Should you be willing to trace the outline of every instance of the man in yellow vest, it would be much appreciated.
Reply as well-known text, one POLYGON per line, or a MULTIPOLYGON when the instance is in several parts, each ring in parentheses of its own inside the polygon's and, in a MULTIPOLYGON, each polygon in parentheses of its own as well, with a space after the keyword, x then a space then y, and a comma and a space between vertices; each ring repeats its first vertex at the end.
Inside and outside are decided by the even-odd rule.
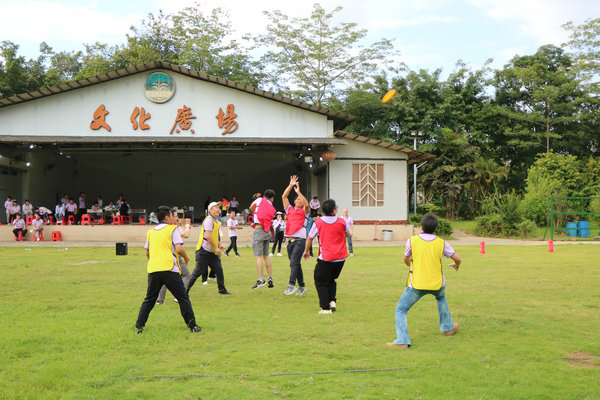
POLYGON ((157 216, 160 223, 147 233, 147 239, 145 247, 148 260, 147 268, 148 276, 148 284, 146 297, 141 305, 135 328, 137 333, 142 333, 150 313, 156 303, 161 288, 164 284, 178 301, 181 313, 186 324, 193 333, 202 331, 200 327, 196 325, 195 317, 190 300, 181 277, 181 269, 179 265, 178 257, 181 256, 187 265, 189 259, 183 247, 183 243, 179 229, 173 223, 173 217, 171 209, 166 206, 160 206, 157 211, 157 216))
POLYGON ((231 295, 225 287, 223 270, 220 256, 224 251, 224 247, 220 241, 219 229, 222 222, 218 219, 220 215, 220 203, 216 202, 211 202, 208 207, 209 215, 205 218, 199 238, 195 253, 196 259, 196 265, 191 277, 186 287, 188 294, 198 277, 199 277, 208 271, 209 265, 216 274, 219 295, 231 295))
POLYGON ((438 224, 438 217, 430 212, 423 216, 421 222, 423 233, 410 237, 407 242, 404 257, 405 264, 410 267, 407 287, 399 301, 395 313, 397 339, 387 345, 392 347, 409 348, 411 344, 407 329, 407 312, 420 298, 428 294, 434 295, 437 301, 440 331, 449 337, 458 331, 459 324, 452 321, 445 295, 445 278, 442 272, 442 260, 443 256, 451 258, 454 262, 448 265, 458 271, 462 259, 449 244, 434 234, 438 224))

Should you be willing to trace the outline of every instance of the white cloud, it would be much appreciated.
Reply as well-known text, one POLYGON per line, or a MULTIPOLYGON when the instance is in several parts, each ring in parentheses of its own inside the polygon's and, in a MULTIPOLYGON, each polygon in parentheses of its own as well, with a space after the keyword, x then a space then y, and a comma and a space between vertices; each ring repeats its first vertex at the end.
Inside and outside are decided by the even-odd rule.
POLYGON ((480 9, 488 16, 496 21, 514 24, 525 37, 532 38, 536 41, 537 45, 550 44, 560 45, 568 39, 568 33, 560 26, 569 21, 580 23, 592 16, 597 16, 600 12, 600 2, 584 0, 573 0, 569 1, 559 0, 468 0, 472 5, 480 9))
POLYGON ((3 17, 0 27, 0 37, 18 41, 26 40, 40 42, 44 41, 51 42, 58 40, 73 40, 88 43, 99 41, 107 42, 109 38, 117 42, 121 42, 132 24, 142 19, 143 15, 116 15, 108 11, 103 11, 97 2, 89 3, 83 2, 79 5, 71 6, 63 4, 59 1, 44 1, 24 0, 22 1, 2 1, 1 5, 3 17))

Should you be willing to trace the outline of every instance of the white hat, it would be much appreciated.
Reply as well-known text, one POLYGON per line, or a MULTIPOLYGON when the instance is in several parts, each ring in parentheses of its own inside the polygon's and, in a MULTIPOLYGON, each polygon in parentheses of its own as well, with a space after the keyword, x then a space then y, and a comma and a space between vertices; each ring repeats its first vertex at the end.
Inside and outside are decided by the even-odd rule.
POLYGON ((207 210, 208 211, 215 206, 219 206, 220 204, 220 202, 211 202, 208 207, 207 210))

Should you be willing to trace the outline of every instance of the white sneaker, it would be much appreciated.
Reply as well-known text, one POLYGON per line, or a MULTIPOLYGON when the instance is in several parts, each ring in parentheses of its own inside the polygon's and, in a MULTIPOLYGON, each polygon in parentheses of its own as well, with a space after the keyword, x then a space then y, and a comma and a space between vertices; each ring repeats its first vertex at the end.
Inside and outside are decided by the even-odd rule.
POLYGON ((288 286, 284 293, 283 294, 287 296, 288 296, 296 292, 297 288, 296 287, 292 285, 288 285, 288 286))
POLYGON ((332 314, 332 310, 322 310, 317 313, 319 314, 332 314))
POLYGON ((175 298, 172 300, 177 303, 178 303, 178 300, 175 298))
POLYGON ((336 303, 335 301, 331 301, 330 304, 330 309, 333 311, 337 310, 336 309, 336 303))
POLYGON ((355 255, 352 253, 350 253, 350 256, 353 257, 355 255))
POLYGON ((276 255, 281 257, 283 255, 280 253, 276 253, 278 254, 276 255))
POLYGON ((299 287, 297 292, 296 293, 297 296, 301 296, 307 292, 307 291, 306 287, 299 287))
POLYGON ((274 255, 271 253, 269 253, 269 257, 272 257, 274 255))
POLYGON ((201 283, 204 285, 208 285, 208 281, 205 281, 201 283))

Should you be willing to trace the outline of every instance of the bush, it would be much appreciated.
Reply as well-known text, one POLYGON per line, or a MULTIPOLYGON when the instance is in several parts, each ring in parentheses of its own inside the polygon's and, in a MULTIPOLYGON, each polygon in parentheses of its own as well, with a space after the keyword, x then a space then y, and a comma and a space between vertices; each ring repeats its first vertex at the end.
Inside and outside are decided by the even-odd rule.
POLYGON ((492 214, 488 215, 484 215, 476 218, 476 233, 481 236, 494 236, 499 235, 502 231, 502 216, 497 214, 492 214))
POLYGON ((535 232, 537 226, 535 222, 528 219, 524 219, 519 225, 519 231, 520 231, 522 235, 526 237, 531 235, 531 233, 535 232))
MULTIPOLYGON (((453 229, 449 220, 438 216, 438 225, 436 229, 435 234, 441 236, 449 236, 453 233, 453 229)), ((417 226, 420 226, 421 220, 424 215, 410 215, 409 218, 409 222, 417 226)))
POLYGON ((435 232, 437 236, 449 236, 453 233, 453 229, 449 220, 448 219, 439 217, 439 222, 435 232))

